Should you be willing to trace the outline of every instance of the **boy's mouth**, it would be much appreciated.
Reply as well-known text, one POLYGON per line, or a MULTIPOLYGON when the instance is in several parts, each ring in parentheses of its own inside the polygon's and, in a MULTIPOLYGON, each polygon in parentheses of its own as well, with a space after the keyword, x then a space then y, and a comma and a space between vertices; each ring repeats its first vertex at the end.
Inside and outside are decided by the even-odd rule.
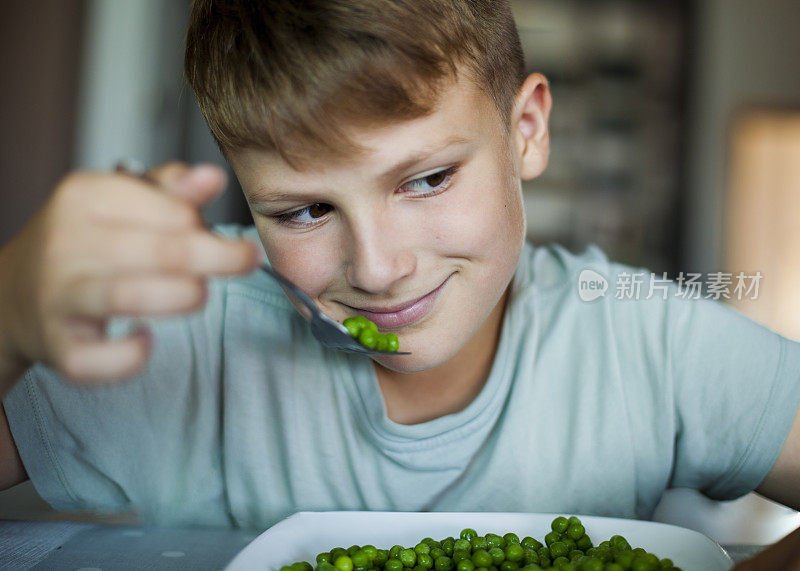
POLYGON ((436 288, 427 294, 417 299, 392 306, 380 307, 376 306, 364 307, 351 307, 357 312, 376 324, 380 330, 389 330, 398 329, 416 322, 426 315, 431 309, 438 295, 452 276, 452 273, 436 288))

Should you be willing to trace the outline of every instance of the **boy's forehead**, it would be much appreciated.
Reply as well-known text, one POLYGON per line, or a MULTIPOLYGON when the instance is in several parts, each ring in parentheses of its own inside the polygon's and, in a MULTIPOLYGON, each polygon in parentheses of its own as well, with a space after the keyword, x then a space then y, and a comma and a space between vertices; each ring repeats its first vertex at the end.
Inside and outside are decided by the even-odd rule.
POLYGON ((376 125, 365 125, 355 124, 345 129, 346 134, 362 151, 356 155, 345 157, 316 156, 301 165, 294 167, 281 158, 277 152, 254 149, 237 149, 229 151, 229 158, 243 186, 253 188, 247 181, 257 176, 263 185, 265 178, 277 180, 291 178, 317 177, 326 171, 344 168, 385 172, 393 167, 402 170, 402 165, 458 145, 479 144, 494 131, 502 128, 500 116, 491 100, 473 81, 463 77, 458 81, 452 81, 443 89, 437 105, 431 113, 419 118, 376 125))

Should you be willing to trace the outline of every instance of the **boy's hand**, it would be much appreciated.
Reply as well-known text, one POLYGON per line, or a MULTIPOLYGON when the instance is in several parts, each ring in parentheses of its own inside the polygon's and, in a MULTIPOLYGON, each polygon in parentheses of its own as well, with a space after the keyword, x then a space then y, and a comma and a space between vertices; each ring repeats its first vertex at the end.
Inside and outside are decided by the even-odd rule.
POLYGON ((218 195, 225 185, 225 174, 220 168, 205 164, 191 168, 173 162, 147 173, 154 184, 129 175, 85 172, 68 175, 58 186, 46 205, 0 254, 0 396, 9 390, 16 377, 8 378, 12 371, 18 374, 37 360, 54 368, 69 379, 86 383, 113 381, 133 376, 143 368, 150 352, 149 332, 140 329, 121 339, 107 339, 104 329, 111 316, 151 316, 187 313, 199 309, 205 303, 207 277, 245 274, 257 266, 258 250, 251 242, 218 238, 204 227, 199 209, 218 195))
POLYGON ((765 549, 752 558, 742 562, 735 566, 733 571, 769 571, 773 570, 790 571, 800 571, 800 527, 778 542, 765 549))

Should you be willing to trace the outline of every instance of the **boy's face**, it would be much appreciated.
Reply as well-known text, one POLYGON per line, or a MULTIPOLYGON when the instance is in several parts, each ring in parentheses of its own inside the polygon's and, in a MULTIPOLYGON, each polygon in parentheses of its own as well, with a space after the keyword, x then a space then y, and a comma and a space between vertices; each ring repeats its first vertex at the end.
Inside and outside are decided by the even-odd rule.
POLYGON ((382 332, 395 332, 399 338, 401 350, 413 352, 410 356, 379 357, 374 360, 393 370, 410 373, 435 368, 456 355, 477 332, 483 338, 496 339, 496 331, 484 331, 490 322, 495 330, 498 320, 486 320, 493 311, 502 311, 501 305, 520 256, 525 230, 520 184, 521 138, 508 133, 491 100, 470 81, 462 78, 443 91, 438 108, 426 117, 380 127, 355 130, 351 137, 368 151, 354 160, 322 160, 301 171, 293 170, 277 153, 241 149, 230 153, 231 162, 243 188, 265 249, 273 267, 303 289, 327 315, 339 321, 359 313, 374 321, 382 332))

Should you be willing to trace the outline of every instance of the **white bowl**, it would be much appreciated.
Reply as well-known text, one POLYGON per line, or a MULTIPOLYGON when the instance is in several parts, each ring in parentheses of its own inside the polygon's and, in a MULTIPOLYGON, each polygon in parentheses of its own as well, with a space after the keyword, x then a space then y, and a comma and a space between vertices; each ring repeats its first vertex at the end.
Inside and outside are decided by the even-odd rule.
MULTIPOLYGON (((338 546, 346 548, 354 544, 363 545, 370 544, 386 549, 396 544, 412 546, 425 537, 440 539, 450 536, 457 537, 463 528, 474 528, 479 534, 515 532, 521 538, 528 535, 542 541, 555 517, 567 514, 519 513, 374 512, 336 511, 332 512, 300 512, 285 519, 264 532, 240 552, 227 567, 227 571, 274 570, 297 561, 307 561, 313 565, 317 554, 338 546)), ((719 545, 706 536, 695 531, 668 524, 626 519, 578 515, 595 545, 617 534, 623 535, 633 547, 641 547, 661 558, 667 557, 685 571, 725 571, 732 567, 732 560, 719 545)))

